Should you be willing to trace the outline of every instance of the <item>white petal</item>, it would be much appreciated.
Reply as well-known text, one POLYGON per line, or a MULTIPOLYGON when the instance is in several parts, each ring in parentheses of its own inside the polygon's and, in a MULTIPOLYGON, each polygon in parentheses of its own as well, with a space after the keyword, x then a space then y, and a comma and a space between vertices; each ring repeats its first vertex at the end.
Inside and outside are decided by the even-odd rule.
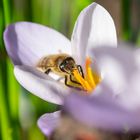
POLYGON ((140 79, 140 65, 139 60, 140 50, 136 50, 134 54, 134 50, 130 49, 114 48, 96 48, 98 49, 93 49, 94 55, 96 58, 97 63, 99 68, 101 71, 103 79, 97 90, 101 89, 99 90, 105 91, 104 87, 108 87, 108 91, 110 90, 111 93, 114 93, 114 95, 118 101, 118 102, 122 104, 129 109, 136 110, 140 110, 140 85, 139 87, 140 79), (136 54, 137 51, 137 56, 136 54))
POLYGON ((52 29, 38 24, 26 22, 20 22, 11 25, 7 27, 4 33, 4 40, 6 47, 8 53, 12 60, 15 65, 27 65, 31 66, 36 64, 41 57, 52 54, 62 53, 66 53, 71 54, 71 52, 70 41, 65 37, 63 35, 52 29))
POLYGON ((49 76, 45 74, 40 72, 34 68, 27 66, 15 66, 14 71, 16 78, 21 85, 26 89, 35 95, 49 102, 50 102, 58 104, 62 104, 64 96, 63 98, 63 96, 68 94, 69 88, 64 85, 61 83, 54 80, 49 76))
POLYGON ((38 121, 38 125, 41 130, 46 136, 50 136, 53 131, 57 126, 59 122, 60 115, 60 111, 56 111, 58 112, 51 113, 47 113, 41 116, 38 121))
POLYGON ((103 7, 96 3, 93 3, 83 10, 80 14, 75 25, 72 37, 72 52, 75 58, 78 62, 80 64, 84 63, 85 57, 86 51, 88 56, 88 54, 87 50, 90 50, 90 48, 102 46, 110 46, 117 47, 117 41, 116 32, 115 28, 114 23, 110 15, 103 7))

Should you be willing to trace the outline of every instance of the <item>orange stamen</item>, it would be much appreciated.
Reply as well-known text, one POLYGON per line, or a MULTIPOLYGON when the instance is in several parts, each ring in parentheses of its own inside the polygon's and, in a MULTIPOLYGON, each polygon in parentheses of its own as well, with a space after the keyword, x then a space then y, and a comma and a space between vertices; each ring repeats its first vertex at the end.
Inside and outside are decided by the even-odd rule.
POLYGON ((84 90, 91 91, 92 89, 87 81, 80 75, 78 70, 74 70, 73 72, 74 76, 79 83, 83 86, 84 90))
POLYGON ((95 88, 96 86, 96 84, 93 76, 91 67, 90 66, 91 62, 92 62, 90 57, 89 56, 86 60, 86 78, 89 83, 91 86, 91 87, 95 88))
POLYGON ((88 57, 86 60, 86 67, 85 65, 86 69, 86 76, 87 77, 83 78, 77 69, 75 69, 73 70, 73 74, 76 80, 80 83, 84 90, 88 91, 89 92, 90 92, 95 89, 95 88, 97 85, 101 80, 100 75, 99 77, 99 73, 98 75, 94 70, 93 72, 90 66, 91 62, 92 64, 91 58, 88 57))

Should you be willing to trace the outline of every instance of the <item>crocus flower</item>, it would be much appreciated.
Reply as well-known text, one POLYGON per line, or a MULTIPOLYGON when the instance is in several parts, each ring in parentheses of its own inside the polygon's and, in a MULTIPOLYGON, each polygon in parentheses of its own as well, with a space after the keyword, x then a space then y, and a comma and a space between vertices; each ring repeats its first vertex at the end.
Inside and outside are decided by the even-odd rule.
MULTIPOLYGON (((111 46, 116 47, 117 43, 116 32, 113 21, 109 13, 101 6, 96 3, 92 3, 92 4, 85 8, 80 14, 77 20, 72 34, 71 41, 70 41, 65 37, 63 35, 52 29, 44 26, 33 23, 25 22, 21 22, 13 24, 7 27, 4 33, 4 40, 7 51, 14 64, 14 73, 16 78, 22 86, 32 93, 47 101, 58 104, 62 104, 64 96, 72 92, 82 92, 71 88, 70 88, 61 83, 56 80, 57 79, 56 75, 52 75, 52 77, 37 70, 36 66, 38 62, 42 57, 53 54, 58 54, 65 53, 71 55, 79 66, 80 64, 85 72, 86 71, 84 67, 87 56, 93 58, 94 55, 90 53, 91 48, 97 48, 97 49, 101 46, 111 46)), ((94 91, 92 85, 90 88, 89 83, 85 79, 80 79, 79 75, 76 72, 75 75, 80 82, 81 82, 83 87, 85 86, 85 89, 89 89, 92 95, 94 91)), ((91 68, 89 66, 89 60, 87 66, 90 76, 91 69, 96 69, 95 66, 91 68)), ((93 62, 97 58, 94 58, 93 62)))
MULTIPOLYGON (((98 65, 100 69, 104 69, 104 78, 101 84, 95 89, 94 94, 97 96, 92 97, 73 94, 65 98, 64 111, 70 115, 74 119, 90 127, 108 131, 120 133, 124 134, 125 133, 139 133, 140 131, 140 86, 139 87, 140 79, 140 49, 124 48, 119 47, 117 48, 97 48, 92 49, 91 53, 93 53, 96 58, 98 65)), ((53 116, 53 114, 49 114, 49 115, 55 124, 47 121, 48 117, 48 114, 45 114, 39 119, 38 124, 41 129, 46 135, 50 135, 52 133, 45 133, 54 131, 54 129, 58 127, 60 122, 60 114, 53 116)))

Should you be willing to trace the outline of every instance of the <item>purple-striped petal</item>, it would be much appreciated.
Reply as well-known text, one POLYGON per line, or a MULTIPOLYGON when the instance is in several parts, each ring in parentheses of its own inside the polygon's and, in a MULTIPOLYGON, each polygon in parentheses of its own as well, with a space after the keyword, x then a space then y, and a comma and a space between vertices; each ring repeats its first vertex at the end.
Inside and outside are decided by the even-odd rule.
POLYGON ((36 65, 40 58, 47 55, 61 53, 66 53, 71 54, 71 50, 70 41, 65 37, 63 35, 52 29, 38 24, 26 22, 18 22, 7 27, 4 33, 4 40, 7 51, 12 60, 15 65, 26 65, 31 66, 36 65))
POLYGON ((136 132, 140 131, 140 123, 139 114, 138 112, 130 111, 117 104, 118 103, 114 100, 112 100, 109 98, 102 97, 102 96, 106 91, 103 92, 101 96, 98 96, 93 98, 82 96, 81 96, 74 94, 66 98, 64 106, 64 110, 77 120, 91 127, 95 128, 99 128, 105 130, 113 131, 118 132, 124 132, 129 131, 136 132))
POLYGON ((38 121, 38 125, 41 130, 46 136, 50 136, 53 131, 57 126, 59 122, 60 116, 60 111, 56 111, 58 112, 51 113, 47 113, 41 116, 38 121))

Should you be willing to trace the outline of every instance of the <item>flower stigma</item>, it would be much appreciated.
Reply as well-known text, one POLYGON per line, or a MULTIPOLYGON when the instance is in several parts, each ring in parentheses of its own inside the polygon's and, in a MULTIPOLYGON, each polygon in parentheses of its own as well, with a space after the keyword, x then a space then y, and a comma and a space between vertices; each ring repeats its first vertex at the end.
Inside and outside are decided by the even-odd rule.
POLYGON ((93 72, 90 65, 92 62, 90 57, 87 57, 86 59, 85 70, 86 68, 86 73, 84 78, 80 75, 79 71, 76 69, 73 70, 73 74, 76 80, 80 83, 84 90, 90 93, 91 92, 92 92, 101 81, 101 77, 94 71, 93 72))

